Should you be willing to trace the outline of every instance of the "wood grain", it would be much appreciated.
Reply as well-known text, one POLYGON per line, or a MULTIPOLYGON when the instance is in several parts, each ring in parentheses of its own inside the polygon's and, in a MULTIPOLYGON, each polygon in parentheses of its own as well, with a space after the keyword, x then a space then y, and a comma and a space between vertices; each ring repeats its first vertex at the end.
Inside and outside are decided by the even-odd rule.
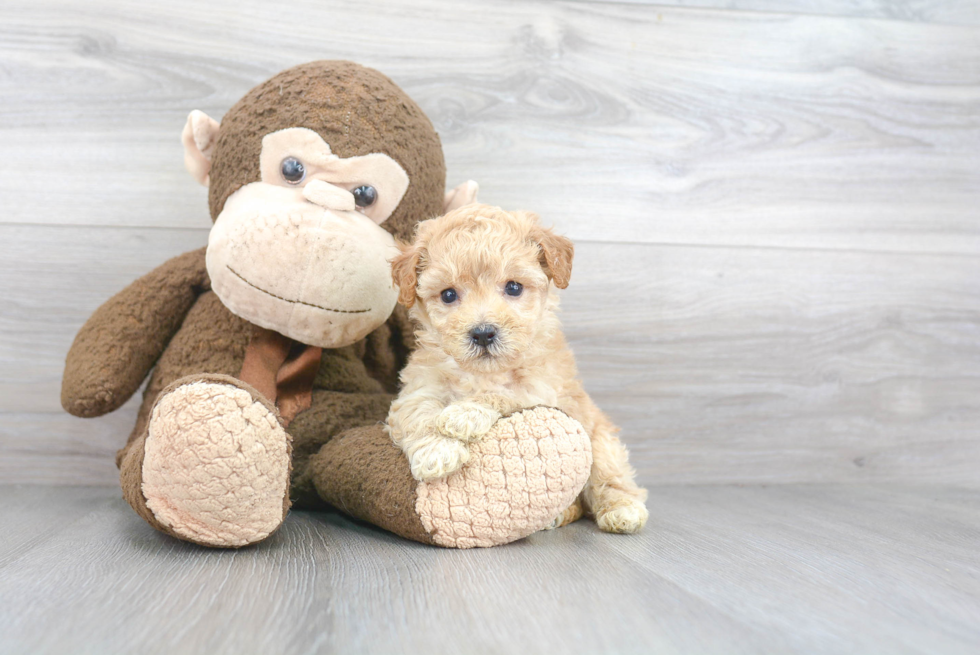
POLYGON ((945 23, 956 25, 980 25, 980 5, 972 0, 773 0, 586 0, 590 2, 613 2, 619 4, 633 4, 742 11, 825 15, 843 17, 884 19, 903 21, 945 23))
POLYGON ((293 2, 294 21, 258 2, 132 6, 98 0, 80 5, 45 0, 7 3, 0 35, 0 298, 0 476, 19 481, 110 483, 116 476, 110 459, 132 424, 135 403, 104 419, 83 421, 62 414, 57 397, 64 356, 77 329, 100 302, 163 260, 207 242, 206 194, 182 170, 178 135, 187 111, 198 106, 218 117, 249 87, 289 64, 321 57, 350 57, 385 70, 419 100, 443 136, 452 183, 476 177, 490 203, 535 209, 579 242, 575 274, 565 298, 565 322, 588 388, 621 425, 645 483, 768 481, 938 481, 977 486, 980 460, 980 297, 980 28, 938 24, 965 8, 963 3, 908 1, 875 7, 860 0, 795 4, 798 15, 760 12, 761 4, 717 4, 720 10, 589 2, 459 2, 450 13, 433 0, 410 3, 293 2))
POLYGON ((980 560, 975 545, 980 535, 980 497, 976 491, 826 485, 794 487, 664 487, 651 496, 651 526, 638 536, 604 535, 587 520, 506 546, 486 550, 450 551, 414 544, 331 513, 293 513, 271 541, 240 551, 214 551, 181 543, 152 530, 125 506, 116 489, 0 488, 0 523, 34 535, 29 547, 0 541, 0 652, 37 654, 73 652, 290 653, 600 653, 970 653, 980 638, 980 560))
MULTIPOLYGON (((686 482, 915 481, 978 486, 980 406, 980 259, 963 256, 590 243, 579 243, 571 286, 563 294, 563 321, 588 390, 621 426, 642 480, 649 485, 686 482)), ((60 410, 59 393, 64 356, 78 327, 104 299, 167 258, 206 243, 205 230, 46 226, 0 226, 0 278, 10 284, 0 330, 0 474, 7 481, 62 483, 113 483, 112 453, 121 446, 135 419, 136 401, 105 419, 73 419, 60 410)))
POLYGON ((44 482, 44 486, 0 486, 0 652, 390 653, 973 653, 980 637, 980 192, 980 3, 963 0, 706 0, 620 1, 380 0, 122 3, 117 0, 9 0, 0 29, 0 482, 44 482), (636 538, 602 535, 587 521, 492 550, 457 552, 425 547, 330 513, 293 513, 273 540, 242 551, 201 550, 153 531, 121 501, 112 457, 134 423, 137 398, 110 416, 82 421, 60 411, 59 390, 64 357, 76 331, 99 303, 167 258, 207 243, 206 192, 183 171, 179 134, 187 113, 197 107, 218 118, 250 87, 289 65, 320 58, 351 58, 384 71, 421 103, 443 138, 451 184, 477 178, 485 202, 535 210, 578 242, 572 285, 563 295, 563 319, 588 390, 622 427, 641 481, 651 487, 651 524, 636 538))
POLYGON ((470 177, 482 182, 484 199, 503 206, 533 208, 580 240, 969 253, 980 253, 976 208, 980 189, 980 28, 847 18, 593 3, 466 1, 445 13, 438 2, 293 2, 298 20, 287 20, 261 3, 213 3, 205 13, 192 1, 120 7, 110 0, 75 5, 50 1, 10 4, 0 31, 3 61, 0 154, 0 185, 6 222, 197 227, 208 225, 203 196, 183 172, 177 136, 189 109, 200 108, 219 117, 249 87, 290 64, 321 57, 352 58, 383 69, 421 103, 444 138, 452 185, 470 177), (49 179, 62 160, 70 162, 71 175, 49 179))

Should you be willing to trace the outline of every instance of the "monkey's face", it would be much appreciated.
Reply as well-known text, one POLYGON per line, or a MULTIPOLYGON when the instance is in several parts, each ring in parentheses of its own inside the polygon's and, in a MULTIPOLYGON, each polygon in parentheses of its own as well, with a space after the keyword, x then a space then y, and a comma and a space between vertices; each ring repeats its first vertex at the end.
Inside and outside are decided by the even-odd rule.
POLYGON ((251 322, 312 346, 339 347, 354 343, 387 320, 397 302, 398 292, 392 282, 389 262, 397 252, 392 235, 380 226, 397 208, 409 185, 408 175, 395 160, 381 152, 346 158, 337 157, 318 132, 295 126, 263 136, 260 160, 261 180, 242 186, 227 199, 210 234, 206 259, 213 290, 233 313, 251 322))

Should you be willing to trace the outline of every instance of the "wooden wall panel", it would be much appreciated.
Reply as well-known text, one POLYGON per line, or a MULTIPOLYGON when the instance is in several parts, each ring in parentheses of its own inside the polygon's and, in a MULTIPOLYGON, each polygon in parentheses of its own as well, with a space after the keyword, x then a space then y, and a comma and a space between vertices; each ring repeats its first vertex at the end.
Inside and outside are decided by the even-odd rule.
POLYGON ((880 19, 961 25, 980 25, 980 5, 972 0, 598 0, 596 1, 632 4, 740 11, 825 15, 843 17, 880 19))
POLYGON ((206 192, 184 173, 178 136, 187 112, 198 107, 218 117, 253 84, 292 64, 315 58, 351 58, 384 70, 419 101, 443 136, 451 184, 477 178, 486 202, 536 210, 579 244, 575 273, 565 297, 565 319, 587 386, 620 424, 646 483, 904 480, 976 485, 980 450, 980 35, 969 2, 808 2, 773 10, 762 0, 715 3, 707 8, 595 2, 456 2, 451 12, 436 2, 291 2, 292 15, 258 2, 123 5, 110 0, 74 4, 48 1, 5 3, 0 38, 0 478, 16 481, 112 483, 112 453, 124 440, 135 411, 133 402, 111 417, 82 422, 60 412, 60 371, 73 335, 95 307, 131 280, 167 258, 207 242, 206 192))
POLYGON ((200 227, 208 225, 203 195, 183 172, 178 136, 189 109, 200 108, 218 117, 250 87, 286 66, 315 58, 352 58, 381 68, 422 104, 444 138, 452 185, 471 177, 482 183, 484 199, 503 206, 533 208, 580 240, 971 253, 980 252, 974 209, 980 189, 980 28, 877 20, 613 4, 471 1, 445 13, 437 1, 409 3, 312 3, 302 6, 303 21, 274 20, 278 13, 259 3, 245 11, 219 4, 202 15, 196 2, 119 6, 105 1, 66 6, 34 2, 8 9, 0 32, 7 74, 2 80, 0 190, 7 199, 3 222, 200 227), (354 27, 370 15, 370 39, 354 27), (52 171, 71 164, 71 176, 51 178, 52 171))
MULTIPOLYGON (((968 256, 594 243, 579 243, 571 285, 563 295, 563 320, 588 389, 620 425, 644 480, 651 483, 830 480, 914 480, 976 485, 980 418, 980 261, 968 256)), ((165 258, 206 243, 205 230, 44 226, 0 226, 0 271, 10 287, 0 329, 0 416, 0 475, 19 480, 55 480, 67 466, 69 481, 112 481, 111 453, 123 443, 135 417, 134 401, 109 418, 82 420, 61 413, 58 397, 64 356, 79 325, 101 301, 165 258)))

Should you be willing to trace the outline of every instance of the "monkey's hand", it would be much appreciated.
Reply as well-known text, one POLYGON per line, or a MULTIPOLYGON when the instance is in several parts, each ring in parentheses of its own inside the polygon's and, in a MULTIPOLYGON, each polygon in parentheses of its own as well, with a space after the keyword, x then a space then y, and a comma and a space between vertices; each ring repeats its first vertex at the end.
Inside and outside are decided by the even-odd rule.
POLYGON ((118 408, 136 391, 181 325, 198 296, 209 284, 205 261, 205 248, 173 258, 134 282, 103 304, 89 319, 79 332, 67 356, 62 385, 61 404, 71 414, 82 417, 100 416, 118 408))
POLYGON ((441 411, 436 420, 436 428, 440 434, 449 437, 465 442, 476 440, 487 433, 501 416, 500 412, 488 405, 469 401, 461 401, 447 406, 441 411))

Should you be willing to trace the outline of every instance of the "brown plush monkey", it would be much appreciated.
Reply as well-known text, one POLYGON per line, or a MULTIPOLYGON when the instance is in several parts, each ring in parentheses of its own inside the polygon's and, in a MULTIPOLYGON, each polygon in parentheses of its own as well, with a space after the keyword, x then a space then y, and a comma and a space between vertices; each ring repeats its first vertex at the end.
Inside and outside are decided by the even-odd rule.
MULTIPOLYGON (((280 526, 290 505, 317 507, 329 503, 411 539, 448 546, 488 545, 476 539, 489 499, 478 493, 451 501, 412 479, 407 463, 382 430, 399 372, 413 343, 412 328, 397 305, 388 262, 396 252, 394 238, 408 239, 417 222, 475 200, 476 184, 469 182, 445 194, 445 169, 439 136, 417 105, 384 75, 353 63, 321 61, 290 68, 251 90, 218 123, 200 112, 192 112, 183 133, 186 166, 208 188, 213 226, 207 248, 176 257, 127 287, 97 310, 80 331, 68 355, 62 390, 62 405, 72 414, 88 418, 116 410, 135 392, 152 369, 135 428, 117 457, 124 496, 137 513, 158 529, 185 540, 209 546, 238 547, 265 539, 280 526)), ((553 410, 538 409, 500 421, 503 432, 533 440, 555 433, 577 434, 581 427, 553 410)), ((552 517, 511 517, 507 498, 490 512, 497 522, 517 519, 508 541, 545 526, 571 502, 578 490, 556 495, 552 517)), ((467 474, 480 477, 479 464, 467 474)))

